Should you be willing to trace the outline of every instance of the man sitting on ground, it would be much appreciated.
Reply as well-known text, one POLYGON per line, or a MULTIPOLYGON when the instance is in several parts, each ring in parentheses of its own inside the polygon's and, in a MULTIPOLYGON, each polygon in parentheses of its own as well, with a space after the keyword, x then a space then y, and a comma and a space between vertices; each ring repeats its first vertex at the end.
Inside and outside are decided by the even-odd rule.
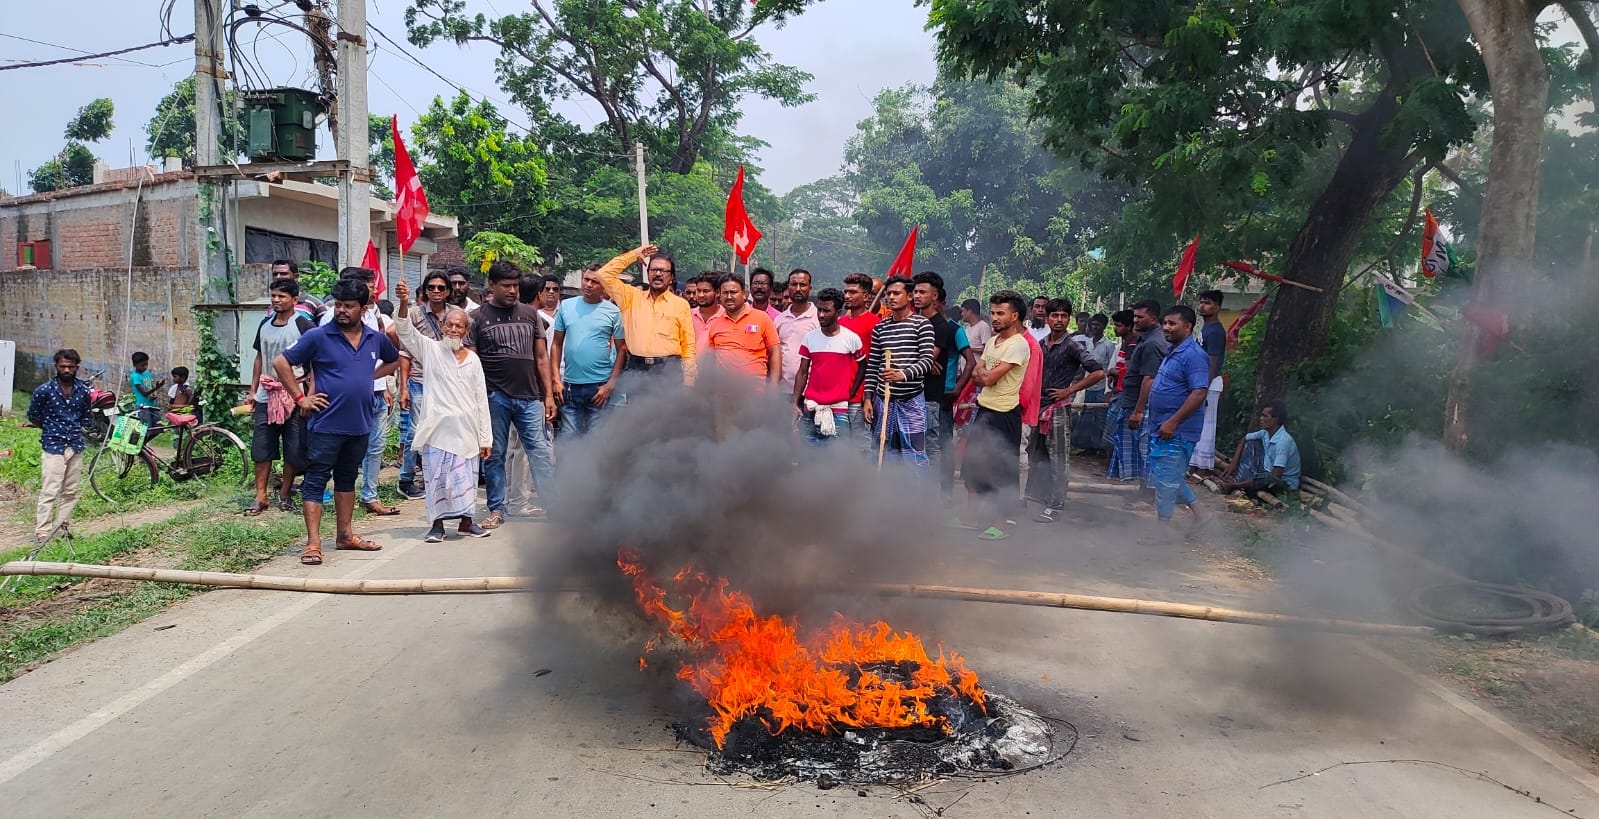
POLYGON ((1301 461, 1296 442, 1285 428, 1290 416, 1283 400, 1272 400, 1264 406, 1259 417, 1260 428, 1248 434, 1240 441, 1229 466, 1221 473, 1223 491, 1230 493, 1239 489, 1254 497, 1263 491, 1297 490, 1300 484, 1301 472, 1301 461))

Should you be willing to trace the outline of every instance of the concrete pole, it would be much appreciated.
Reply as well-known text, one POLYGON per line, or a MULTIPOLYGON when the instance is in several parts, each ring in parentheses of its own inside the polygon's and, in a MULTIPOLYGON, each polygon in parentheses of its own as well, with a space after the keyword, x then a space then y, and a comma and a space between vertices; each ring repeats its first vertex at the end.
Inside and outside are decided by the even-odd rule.
POLYGON ((646 181, 646 171, 644 157, 644 147, 641 142, 635 142, 635 167, 637 182, 639 220, 640 238, 640 246, 649 245, 649 238, 646 181))
POLYGON ((338 127, 335 136, 336 156, 349 163, 349 170, 340 174, 339 223, 338 237, 340 267, 360 265, 365 252, 371 229, 367 74, 365 32, 367 27, 365 0, 340 0, 338 4, 337 65, 338 83, 336 108, 338 127))
MULTIPOLYGON (((220 120, 219 99, 226 78, 223 28, 225 20, 225 7, 222 0, 195 0, 195 56, 194 79, 195 103, 195 165, 200 166, 218 166, 225 161, 219 146, 220 120)), ((227 301, 229 296, 226 247, 231 238, 225 234, 224 201, 222 194, 229 183, 200 179, 197 183, 195 234, 196 257, 199 279, 203 284, 206 301, 217 303, 227 301)))

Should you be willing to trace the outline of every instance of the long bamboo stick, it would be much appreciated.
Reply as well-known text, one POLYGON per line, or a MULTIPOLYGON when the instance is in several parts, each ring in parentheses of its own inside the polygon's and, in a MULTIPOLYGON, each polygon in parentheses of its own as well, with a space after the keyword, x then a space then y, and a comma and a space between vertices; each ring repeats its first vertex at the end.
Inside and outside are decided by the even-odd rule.
MULTIPOLYGON (((361 595, 506 592, 553 592, 578 590, 579 586, 572 582, 553 584, 528 576, 415 579, 376 579, 310 578, 46 562, 18 561, 0 565, 0 575, 55 575, 173 583, 228 588, 361 595)), ((1426 636, 1436 633, 1429 627, 1317 618, 1191 604, 1049 592, 912 584, 858 584, 833 587, 842 592, 1076 609, 1359 634, 1426 636)))
POLYGON ((868 584, 856 588, 883 595, 1000 603, 1134 614, 1357 634, 1429 636, 1437 633, 1429 627, 1307 617, 1200 605, 1136 599, 1093 596, 1062 593, 912 584, 868 584))

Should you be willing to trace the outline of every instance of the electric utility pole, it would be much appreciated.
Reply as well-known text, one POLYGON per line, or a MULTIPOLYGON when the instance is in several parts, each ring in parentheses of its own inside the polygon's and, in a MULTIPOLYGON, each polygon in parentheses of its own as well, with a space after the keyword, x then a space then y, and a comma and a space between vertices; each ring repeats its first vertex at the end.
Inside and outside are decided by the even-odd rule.
MULTIPOLYGON (((227 77, 223 42, 224 9, 221 0, 195 0, 195 60, 193 81, 195 96, 195 165, 203 167, 221 165, 224 160, 219 143, 223 82, 227 77)), ((223 202, 218 184, 201 178, 197 183, 198 192, 195 243, 201 280, 204 284, 205 300, 213 303, 229 301, 230 294, 226 286, 229 276, 225 249, 230 238, 224 235, 223 202)))
POLYGON ((642 142, 635 142, 635 167, 637 182, 639 220, 640 240, 641 246, 649 245, 649 234, 647 204, 645 156, 645 150, 642 142))
POLYGON ((348 161, 348 169, 339 173, 339 223, 338 234, 340 267, 360 265, 370 238, 371 224, 366 43, 366 0, 339 0, 338 7, 336 55, 338 83, 336 108, 338 129, 334 136, 337 159, 348 161))

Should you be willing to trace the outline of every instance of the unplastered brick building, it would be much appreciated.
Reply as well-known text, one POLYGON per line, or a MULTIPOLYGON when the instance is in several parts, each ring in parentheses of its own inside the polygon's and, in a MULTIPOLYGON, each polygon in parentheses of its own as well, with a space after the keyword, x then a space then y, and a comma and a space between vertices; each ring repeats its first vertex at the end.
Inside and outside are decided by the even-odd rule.
MULTIPOLYGON (((79 350, 87 370, 105 370, 109 386, 125 389, 129 354, 140 349, 152 355, 152 366, 162 373, 176 365, 194 366, 199 343, 199 308, 216 313, 218 341, 230 355, 251 348, 256 322, 267 300, 268 265, 277 258, 338 264, 338 189, 309 182, 244 180, 221 186, 223 218, 202 219, 198 181, 191 171, 146 167, 101 172, 93 185, 0 200, 0 338, 17 344, 16 388, 28 389, 51 376, 53 351, 67 346, 79 350), (231 283, 211 281, 201 273, 204 242, 224 242, 234 263, 231 283), (201 221, 226 229, 200 229, 201 221)), ((430 215, 422 236, 402 260, 393 229, 393 205, 374 198, 371 207, 371 236, 383 261, 390 289, 398 271, 415 287, 440 242, 455 244, 455 218, 430 215)), ((240 381, 248 380, 250 360, 242 361, 240 381)))

